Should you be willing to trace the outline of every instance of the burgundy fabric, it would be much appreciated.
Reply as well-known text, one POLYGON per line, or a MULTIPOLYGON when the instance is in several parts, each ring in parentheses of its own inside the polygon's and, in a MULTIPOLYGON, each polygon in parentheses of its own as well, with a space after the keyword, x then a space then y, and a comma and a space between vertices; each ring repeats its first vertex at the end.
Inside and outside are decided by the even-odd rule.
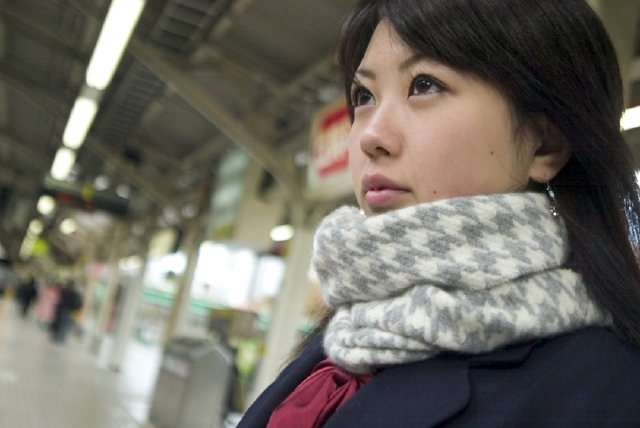
POLYGON ((319 428, 362 386, 371 379, 371 376, 363 376, 355 377, 338 368, 327 359, 316 365, 311 373, 272 413, 266 428, 319 428))

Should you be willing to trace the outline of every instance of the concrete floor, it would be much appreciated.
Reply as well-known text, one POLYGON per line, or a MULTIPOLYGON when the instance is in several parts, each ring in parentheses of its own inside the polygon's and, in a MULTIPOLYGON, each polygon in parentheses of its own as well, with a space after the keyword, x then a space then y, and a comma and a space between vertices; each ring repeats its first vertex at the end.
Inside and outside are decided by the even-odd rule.
POLYGON ((153 428, 147 421, 147 415, 158 369, 161 353, 159 349, 131 342, 119 374, 107 368, 106 352, 97 355, 89 350, 88 335, 82 338, 70 333, 66 344, 56 344, 50 341, 48 332, 38 326, 32 318, 22 319, 13 301, 1 300, 0 305, 0 427, 37 428, 141 428, 153 428))

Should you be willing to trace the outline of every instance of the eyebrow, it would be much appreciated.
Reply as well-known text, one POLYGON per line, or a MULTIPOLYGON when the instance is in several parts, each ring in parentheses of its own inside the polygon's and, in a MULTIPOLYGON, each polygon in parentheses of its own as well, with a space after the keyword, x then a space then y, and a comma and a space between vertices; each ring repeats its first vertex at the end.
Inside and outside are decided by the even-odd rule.
MULTIPOLYGON (((403 72, 410 68, 417 63, 428 58, 424 55, 420 54, 416 54, 406 59, 401 62, 398 68, 399 71, 403 72)), ((376 76, 375 72, 371 70, 364 68, 356 70, 355 74, 370 79, 375 80, 376 76)))
POLYGON ((425 60, 428 58, 424 55, 422 54, 416 54, 412 56, 403 61, 402 62, 399 67, 398 67, 400 71, 405 71, 409 68, 410 68, 417 63, 425 60))

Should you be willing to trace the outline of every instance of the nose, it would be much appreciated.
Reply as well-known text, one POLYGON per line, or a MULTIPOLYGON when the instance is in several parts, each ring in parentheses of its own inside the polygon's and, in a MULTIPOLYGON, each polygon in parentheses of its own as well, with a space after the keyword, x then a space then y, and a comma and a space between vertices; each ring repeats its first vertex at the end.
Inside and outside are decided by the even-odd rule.
POLYGON ((385 106, 380 105, 376 110, 368 119, 363 128, 360 138, 360 146, 362 151, 367 157, 372 158, 383 156, 395 156, 399 153, 401 146, 401 134, 398 121, 396 117, 396 110, 391 105, 385 106))

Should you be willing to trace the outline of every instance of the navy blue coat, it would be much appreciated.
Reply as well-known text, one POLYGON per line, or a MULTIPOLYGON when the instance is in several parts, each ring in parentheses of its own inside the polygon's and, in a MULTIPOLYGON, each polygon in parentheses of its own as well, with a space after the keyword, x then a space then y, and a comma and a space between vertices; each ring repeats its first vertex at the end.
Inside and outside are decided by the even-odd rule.
MULTIPOLYGON (((604 328, 589 328, 584 330, 550 339, 528 342, 483 355, 443 354, 429 360, 387 368, 379 372, 327 421, 323 428, 426 427, 559 427, 640 427, 640 357, 604 328)), ((247 411, 238 428, 264 428, 272 411, 306 378, 317 363, 326 358, 319 339, 305 349, 300 357, 291 363, 247 411)))

